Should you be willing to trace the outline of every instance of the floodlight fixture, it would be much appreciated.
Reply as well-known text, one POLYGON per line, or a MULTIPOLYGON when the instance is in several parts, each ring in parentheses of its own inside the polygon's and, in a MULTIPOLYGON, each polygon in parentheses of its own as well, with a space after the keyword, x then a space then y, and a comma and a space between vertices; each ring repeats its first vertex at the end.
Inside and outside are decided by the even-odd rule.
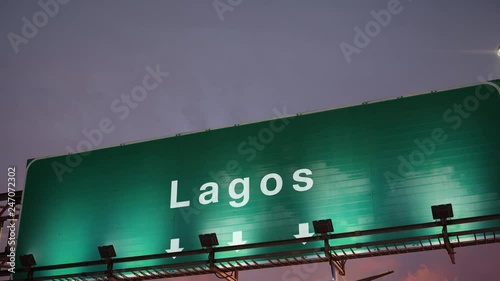
POLYGON ((21 265, 24 267, 31 268, 31 267, 36 265, 36 262, 34 258, 33 254, 28 254, 26 255, 21 255, 20 258, 21 265))
POLYGON ((107 245, 105 246, 99 246, 98 249, 100 256, 103 259, 110 259, 116 257, 116 253, 113 245, 107 245))
POLYGON ((445 204, 441 205, 436 205, 431 207, 433 218, 433 219, 438 220, 444 220, 448 218, 452 218, 454 216, 453 213, 452 204, 445 204))
POLYGON ((497 56, 499 56, 500 58, 500 45, 497 49, 497 56))
POLYGON ((211 248, 211 247, 219 245, 218 238, 217 240, 217 236, 215 233, 211 233, 209 234, 200 234, 199 237, 200 242, 202 246, 202 247, 211 248))
POLYGON ((324 219, 326 220, 321 220, 313 221, 313 225, 315 233, 318 234, 323 234, 330 233, 334 231, 333 226, 331 219, 324 219))

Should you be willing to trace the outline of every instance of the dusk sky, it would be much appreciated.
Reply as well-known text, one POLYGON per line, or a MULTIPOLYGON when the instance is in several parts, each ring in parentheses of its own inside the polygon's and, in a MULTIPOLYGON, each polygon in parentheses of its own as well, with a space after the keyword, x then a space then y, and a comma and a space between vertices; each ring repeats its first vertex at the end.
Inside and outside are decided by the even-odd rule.
MULTIPOLYGON (((115 129, 104 137, 97 147, 115 146, 124 143, 274 118, 273 108, 292 114, 355 105, 367 101, 410 95, 478 83, 483 79, 500 79, 500 57, 495 53, 500 44, 500 2, 496 0, 461 1, 401 0, 348 1, 246 0, 97 1, 59 0, 24 1, 0 1, 0 67, 0 121, 4 130, 0 142, 1 169, 14 165, 18 168, 18 188, 23 189, 26 159, 66 154, 85 138, 82 131, 97 128, 103 118, 116 116, 111 106, 142 82, 148 68, 165 73, 144 99, 130 107, 125 118, 114 120, 115 129), (378 28, 366 31, 366 27, 375 21, 378 28)), ((352 281, 389 270, 396 272, 379 280, 429 281, 498 280, 499 244, 457 248, 457 265, 452 265, 445 250, 349 261, 345 280, 352 281)), ((260 280, 309 281, 330 280, 330 270, 328 264, 318 264, 305 275, 284 274, 291 267, 241 272, 240 281, 260 280)), ((220 280, 212 275, 175 279, 178 280, 220 280)), ((0 182, 7 183, 6 172, 1 172, 0 182)), ((6 192, 6 185, 2 184, 1 192, 6 192)))

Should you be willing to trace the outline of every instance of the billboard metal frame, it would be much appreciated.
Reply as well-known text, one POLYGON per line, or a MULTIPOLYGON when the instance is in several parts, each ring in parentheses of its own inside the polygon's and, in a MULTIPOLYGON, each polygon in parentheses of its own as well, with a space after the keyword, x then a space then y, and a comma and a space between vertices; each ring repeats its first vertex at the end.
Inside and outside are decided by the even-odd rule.
MULTIPOLYGON (((333 234, 317 235, 310 237, 223 247, 207 248, 176 253, 164 253, 152 255, 101 260, 27 268, 20 269, 16 272, 26 272, 26 280, 128 280, 135 281, 208 274, 217 274, 220 278, 228 280, 236 280, 239 271, 322 262, 327 262, 336 267, 341 275, 345 274, 345 264, 347 260, 353 259, 446 249, 453 264, 456 257, 453 248, 496 243, 500 243, 500 223, 498 227, 455 232, 447 232, 447 226, 489 221, 500 220, 500 214, 485 216, 443 220, 438 220, 431 222, 394 227, 333 234), (232 258, 216 259, 217 253, 239 250, 270 247, 308 242, 322 241, 326 242, 324 247, 317 247, 296 251, 292 251, 232 258), (379 240, 367 243, 361 243, 331 246, 331 241, 336 239, 358 237, 429 228, 441 228, 441 232, 436 234, 399 239, 379 240), (167 264, 160 266, 141 267, 113 270, 113 264, 167 258, 178 256, 186 256, 206 254, 208 258, 204 261, 167 264), (89 272, 84 272, 76 274, 41 277, 32 277, 35 272, 90 266, 107 265, 107 271, 89 272)), ((7 261, 7 253, 0 253, 1 264, 4 268, 7 261)), ((9 276, 10 272, 2 269, 0 276, 9 276)), ((4 194, 0 194, 0 201, 5 201, 4 194)), ((21 196, 22 191, 18 191, 17 196, 21 196)), ((8 218, 2 218, 2 223, 8 218)))

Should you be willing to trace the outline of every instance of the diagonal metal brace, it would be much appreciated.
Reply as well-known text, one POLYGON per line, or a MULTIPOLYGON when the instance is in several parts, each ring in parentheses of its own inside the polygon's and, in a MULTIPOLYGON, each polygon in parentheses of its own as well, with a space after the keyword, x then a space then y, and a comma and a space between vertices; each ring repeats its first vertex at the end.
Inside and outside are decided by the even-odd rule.
POLYGON ((445 247, 449 255, 452 264, 456 264, 455 259, 455 252, 449 238, 449 235, 447 229, 447 220, 445 219, 441 219, 441 223, 443 227, 442 231, 445 247))
POLYGON ((209 267, 210 269, 218 278, 223 279, 230 281, 238 281, 238 271, 234 271, 233 273, 229 273, 221 270, 220 268, 215 265, 215 253, 213 250, 213 248, 209 248, 209 267))
POLYGON ((24 269, 26 270, 27 274, 26 278, 25 280, 29 281, 34 280, 34 270, 32 266, 25 266, 24 269))
POLYGON ((113 261, 110 257, 109 259, 105 259, 106 263, 106 275, 109 280, 112 280, 110 279, 114 278, 113 269, 113 261))
POLYGON ((34 276, 34 272, 32 268, 31 267, 28 271, 27 275, 27 279, 25 280, 33 280, 34 276))
POLYGON ((335 259, 331 253, 328 239, 326 235, 323 235, 324 241, 324 251, 325 255, 328 259, 331 266, 335 267, 340 275, 343 276, 345 275, 345 268, 346 260, 344 259, 335 259))

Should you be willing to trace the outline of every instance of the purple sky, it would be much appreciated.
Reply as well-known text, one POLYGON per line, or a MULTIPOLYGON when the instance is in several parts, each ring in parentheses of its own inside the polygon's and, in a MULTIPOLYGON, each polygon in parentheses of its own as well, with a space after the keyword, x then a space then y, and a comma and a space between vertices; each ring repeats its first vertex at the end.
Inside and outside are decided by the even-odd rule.
MULTIPOLYGON (((0 93, 3 98, 0 104, 0 119, 3 129, 0 148, 2 167, 17 165, 19 187, 23 185, 25 159, 67 153, 67 146, 74 148, 84 137, 81 131, 95 129, 103 118, 116 116, 111 107, 114 101, 141 83, 147 66, 171 73, 122 119, 116 119, 114 132, 105 135, 99 147, 193 131, 273 118, 273 108, 286 108, 289 114, 356 104, 370 100, 420 93, 479 82, 479 77, 500 78, 500 59, 494 52, 500 44, 500 4, 499 0, 455 1, 407 0, 345 1, 283 1, 246 0, 106 1, 46 0, 48 12, 36 1, 10 1, 0 1, 0 93), (355 38, 357 27, 364 32, 368 24, 368 41, 355 38), (380 24, 370 24, 378 16, 380 24), (33 31, 29 25, 38 24, 33 31), (345 57, 346 48, 352 52, 345 57)), ((498 280, 496 266, 500 257, 500 245, 458 248, 457 265, 452 266, 445 251, 361 260, 348 262, 348 281, 393 269, 396 273, 380 280, 428 281, 459 280, 498 280)), ((285 280, 283 273, 291 268, 243 272, 240 280, 285 280)), ((307 277, 298 275, 287 280, 328 280, 329 267, 320 263, 307 277)), ((219 280, 214 277, 204 276, 185 280, 219 280)), ((0 182, 6 182, 6 173, 0 173, 0 182)))

